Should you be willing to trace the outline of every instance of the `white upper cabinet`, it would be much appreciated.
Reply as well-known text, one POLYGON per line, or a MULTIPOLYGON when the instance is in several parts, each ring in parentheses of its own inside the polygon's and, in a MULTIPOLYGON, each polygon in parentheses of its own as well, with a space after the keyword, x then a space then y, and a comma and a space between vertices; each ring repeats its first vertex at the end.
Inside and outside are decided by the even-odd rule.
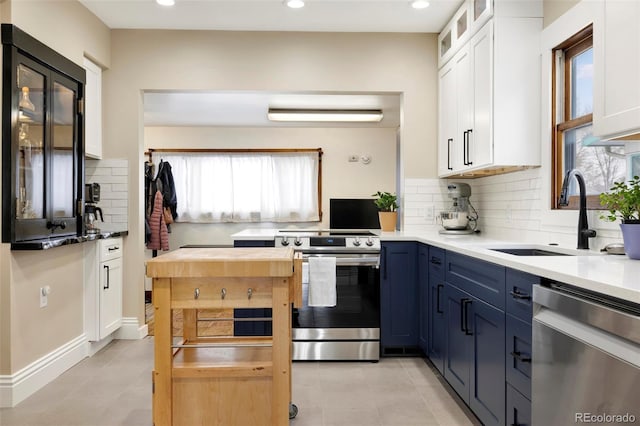
POLYGON ((91 158, 102 159, 102 69, 92 61, 85 57, 83 64, 86 72, 85 97, 85 156, 91 158))
POLYGON ((458 10, 450 21, 440 34, 438 38, 439 54, 439 67, 441 67, 454 56, 459 49, 469 38, 471 31, 471 26, 472 22, 471 17, 472 12, 470 8, 471 4, 471 0, 466 0, 458 10))
POLYGON ((607 139, 626 136, 640 132, 640 1, 618 1, 604 0, 601 5, 603 10, 594 24, 593 38, 594 56, 594 83, 593 128, 594 135, 607 139))
POLYGON ((471 2, 469 38, 440 70, 439 110, 440 122, 438 146, 439 172, 440 177, 457 176, 473 177, 501 173, 540 165, 540 36, 542 28, 542 10, 540 2, 518 2, 528 6, 520 8, 514 7, 510 1, 492 1, 471 2), (454 82, 447 80, 449 74, 456 76, 454 82), (455 127, 451 122, 453 116, 456 121, 455 127), (474 27, 483 24, 481 28, 474 27))

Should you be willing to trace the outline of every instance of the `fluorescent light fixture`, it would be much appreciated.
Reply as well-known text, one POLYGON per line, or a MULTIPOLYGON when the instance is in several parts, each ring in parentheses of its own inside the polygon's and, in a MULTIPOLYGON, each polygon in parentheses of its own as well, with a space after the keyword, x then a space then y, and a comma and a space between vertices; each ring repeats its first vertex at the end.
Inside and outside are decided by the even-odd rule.
POLYGON ((317 122, 378 122, 382 120, 383 116, 382 110, 377 109, 357 110, 325 109, 289 109, 269 108, 268 113, 268 120, 273 121, 317 122))
POLYGON ((175 0, 156 0, 156 3, 162 6, 172 6, 175 4, 175 0))
POLYGON ((430 3, 428 1, 424 0, 415 0, 411 2, 411 6, 415 9, 423 9, 428 7, 430 3))
POLYGON ((293 8, 295 9, 304 7, 305 4, 303 0, 286 0, 285 3, 289 8, 293 8))

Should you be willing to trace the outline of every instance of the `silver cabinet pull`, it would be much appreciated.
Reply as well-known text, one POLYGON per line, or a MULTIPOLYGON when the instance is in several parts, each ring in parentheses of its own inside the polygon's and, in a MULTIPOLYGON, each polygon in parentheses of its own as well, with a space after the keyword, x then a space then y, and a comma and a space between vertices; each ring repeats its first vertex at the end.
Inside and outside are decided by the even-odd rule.
POLYGON ((199 288, 195 288, 194 293, 194 299, 198 299, 200 294, 200 292, 199 288))
POLYGON ((247 295, 249 300, 251 299, 253 291, 252 288, 248 288, 247 295))
POLYGON ((221 298, 224 300, 226 296, 227 290, 226 292, 226 288, 222 288, 221 293, 221 298))

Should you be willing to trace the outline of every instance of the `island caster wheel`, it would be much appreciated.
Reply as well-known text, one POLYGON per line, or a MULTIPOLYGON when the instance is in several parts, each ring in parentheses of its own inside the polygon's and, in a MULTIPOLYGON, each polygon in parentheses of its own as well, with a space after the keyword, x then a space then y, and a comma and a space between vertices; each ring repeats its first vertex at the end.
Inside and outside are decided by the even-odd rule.
POLYGON ((291 403, 290 402, 289 411, 289 419, 293 419, 297 416, 298 412, 298 408, 295 404, 291 403))

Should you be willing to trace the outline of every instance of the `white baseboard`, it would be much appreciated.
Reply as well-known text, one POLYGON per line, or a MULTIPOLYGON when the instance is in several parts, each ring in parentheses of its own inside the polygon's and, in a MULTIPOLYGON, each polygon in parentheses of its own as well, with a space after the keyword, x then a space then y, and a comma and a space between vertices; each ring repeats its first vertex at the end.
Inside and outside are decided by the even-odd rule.
POLYGON ((148 327, 146 323, 141 326, 140 327, 137 317, 125 317, 122 321, 122 326, 118 330, 114 332, 114 336, 116 339, 131 340, 135 340, 145 338, 148 334, 148 327))
POLYGON ((87 336, 83 334, 63 345, 15 373, 11 375, 0 375, 0 408, 7 407, 13 407, 52 381, 64 372, 79 362, 87 356, 87 336))

